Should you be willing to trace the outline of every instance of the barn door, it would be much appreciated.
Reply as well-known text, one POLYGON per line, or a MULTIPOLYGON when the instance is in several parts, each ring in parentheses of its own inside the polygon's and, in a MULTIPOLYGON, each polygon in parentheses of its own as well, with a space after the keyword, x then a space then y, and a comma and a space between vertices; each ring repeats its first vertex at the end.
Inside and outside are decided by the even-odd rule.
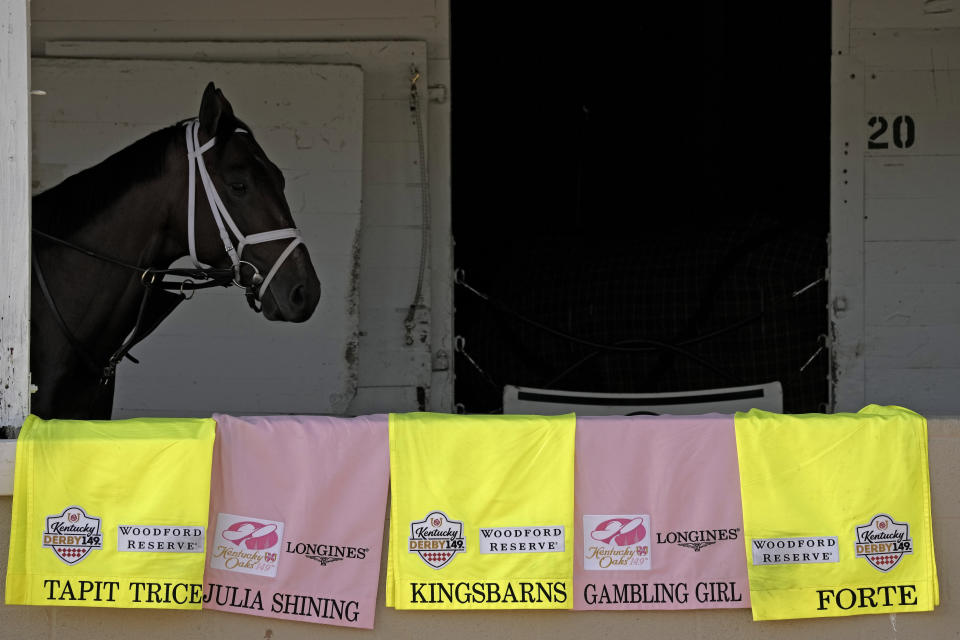
POLYGON ((834 407, 838 410, 857 410, 867 402, 902 405, 926 414, 956 414, 960 409, 955 383, 960 369, 960 221, 957 210, 960 199, 960 62, 960 15, 945 2, 887 3, 834 1, 832 108, 831 296, 834 407))
POLYGON ((249 309, 238 289, 199 292, 193 300, 183 304, 157 331, 133 352, 143 364, 124 363, 119 370, 114 416, 153 415, 207 415, 214 411, 237 413, 342 413, 355 393, 358 328, 355 242, 360 228, 363 93, 361 69, 344 65, 255 64, 120 60, 72 60, 47 58, 33 60, 33 84, 47 93, 33 102, 34 184, 37 190, 47 188, 153 131, 197 114, 203 86, 211 79, 224 91, 239 117, 250 124, 263 148, 286 176, 286 194, 296 225, 301 229, 324 290, 314 317, 302 324, 269 322, 249 309))

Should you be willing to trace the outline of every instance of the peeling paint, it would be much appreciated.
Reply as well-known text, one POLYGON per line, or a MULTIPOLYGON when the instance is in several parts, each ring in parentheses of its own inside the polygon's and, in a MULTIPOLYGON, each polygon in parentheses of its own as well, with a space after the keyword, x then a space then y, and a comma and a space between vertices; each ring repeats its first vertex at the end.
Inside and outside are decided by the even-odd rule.
POLYGON ((358 313, 359 295, 360 267, 361 263, 361 247, 362 223, 356 230, 353 241, 351 250, 352 262, 347 297, 347 303, 346 310, 349 315, 354 315, 358 313))
POLYGON ((294 130, 295 145, 297 149, 309 149, 313 148, 314 142, 312 137, 306 133, 299 130, 294 130))
POLYGON ((829 411, 832 412, 836 410, 836 402, 839 373, 838 352, 839 337, 836 322, 831 319, 829 329, 829 371, 828 375, 829 381, 828 397, 829 411))
MULTIPOLYGON (((359 322, 357 328, 348 339, 344 351, 344 360, 347 365, 347 374, 343 393, 330 395, 331 405, 336 413, 346 413, 350 402, 356 397, 359 387, 359 361, 360 341, 359 322)), ((352 259, 345 305, 348 316, 356 316, 359 308, 359 291, 362 225, 358 225, 355 231, 351 251, 352 259)))
POLYGON ((954 12, 953 0, 924 0, 923 11, 926 14, 945 14, 954 12))

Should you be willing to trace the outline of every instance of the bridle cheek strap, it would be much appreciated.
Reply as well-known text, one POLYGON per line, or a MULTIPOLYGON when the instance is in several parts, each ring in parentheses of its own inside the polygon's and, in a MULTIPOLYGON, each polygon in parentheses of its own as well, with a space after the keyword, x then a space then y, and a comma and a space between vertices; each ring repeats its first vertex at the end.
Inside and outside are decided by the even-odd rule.
MULTIPOLYGON (((229 214, 216 189, 203 161, 203 154, 214 146, 216 138, 212 137, 201 146, 199 142, 199 119, 194 119, 185 123, 189 173, 188 196, 188 246, 191 259, 197 268, 210 268, 198 260, 196 251, 195 212, 196 174, 199 173, 210 208, 226 253, 230 259, 233 266, 236 282, 240 282, 241 276, 240 269, 243 251, 247 246, 288 238, 292 240, 274 262, 255 293, 257 299, 261 299, 276 273, 287 258, 302 241, 300 231, 293 227, 284 229, 267 231, 246 236, 241 232, 229 214), (240 243, 234 246, 230 231, 240 243)), ((236 128, 235 132, 248 133, 244 129, 236 128)), ((255 282, 248 290, 256 286, 255 282)))

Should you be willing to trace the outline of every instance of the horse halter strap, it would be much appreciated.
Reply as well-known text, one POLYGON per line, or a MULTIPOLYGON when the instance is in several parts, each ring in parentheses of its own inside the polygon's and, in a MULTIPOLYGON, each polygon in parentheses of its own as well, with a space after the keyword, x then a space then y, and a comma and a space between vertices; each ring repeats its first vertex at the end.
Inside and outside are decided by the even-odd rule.
MULTIPOLYGON (((211 211, 226 252, 232 263, 236 282, 240 287, 241 273, 241 264, 249 264, 255 271, 250 286, 246 287, 248 296, 258 299, 265 293, 275 274, 286 259, 302 241, 300 231, 294 227, 252 234, 245 236, 239 229, 229 214, 210 177, 203 160, 203 153, 214 146, 216 138, 212 137, 202 146, 199 142, 199 118, 184 122, 189 171, 188 202, 188 244, 191 259, 197 268, 210 268, 200 262, 196 253, 195 210, 196 173, 199 172, 211 211), (292 239, 275 261, 265 277, 260 276, 259 270, 249 262, 242 260, 243 249, 248 246, 288 238, 292 239), (235 247, 230 236, 231 231, 239 242, 235 247)), ((245 129, 237 128, 235 132, 248 133, 245 129)))

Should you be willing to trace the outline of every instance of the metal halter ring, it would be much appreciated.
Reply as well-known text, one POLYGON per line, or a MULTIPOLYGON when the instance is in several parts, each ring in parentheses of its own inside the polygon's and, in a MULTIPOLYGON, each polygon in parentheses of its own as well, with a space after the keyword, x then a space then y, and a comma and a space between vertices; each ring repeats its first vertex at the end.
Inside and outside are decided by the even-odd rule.
POLYGON ((196 289, 189 289, 191 295, 187 296, 184 290, 184 287, 187 283, 194 284, 194 280, 187 278, 181 282, 179 291, 181 296, 186 300, 190 300, 196 294, 196 289))
POLYGON ((156 274, 151 269, 147 269, 142 272, 140 280, 142 285, 146 286, 152 286, 156 281, 156 274), (151 277, 149 282, 145 281, 145 279, 148 273, 151 277))
POLYGON ((232 283, 239 288, 247 289, 248 285, 242 285, 239 281, 242 276, 241 272, 241 265, 245 264, 250 266, 254 272, 251 278, 251 287, 255 287, 263 282, 263 277, 260 273, 258 268, 255 265, 248 261, 240 260, 234 268, 235 276, 232 283))

